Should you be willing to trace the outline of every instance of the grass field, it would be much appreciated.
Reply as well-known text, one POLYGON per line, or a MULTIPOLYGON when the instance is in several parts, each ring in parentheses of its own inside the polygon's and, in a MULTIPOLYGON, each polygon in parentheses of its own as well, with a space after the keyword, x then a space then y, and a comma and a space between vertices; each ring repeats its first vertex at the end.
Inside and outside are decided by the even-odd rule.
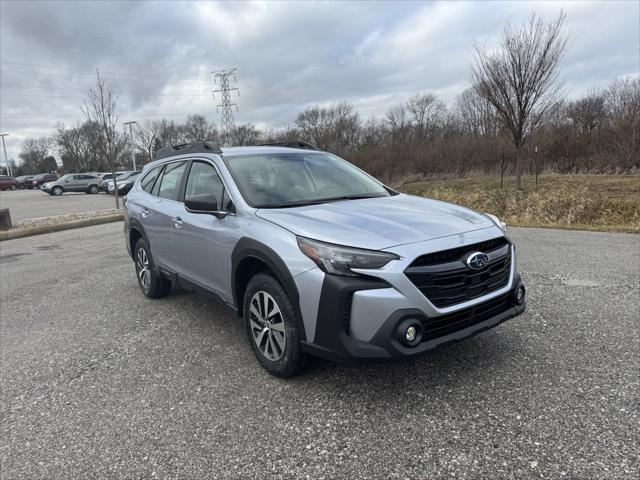
POLYGON ((606 231, 640 232, 640 175, 563 175, 551 174, 539 176, 537 188, 533 176, 523 176, 524 189, 519 193, 515 188, 515 178, 505 177, 504 188, 500 190, 500 178, 491 176, 448 179, 410 179, 396 187, 404 192, 459 204, 481 211, 497 215, 509 225, 580 229, 606 231))

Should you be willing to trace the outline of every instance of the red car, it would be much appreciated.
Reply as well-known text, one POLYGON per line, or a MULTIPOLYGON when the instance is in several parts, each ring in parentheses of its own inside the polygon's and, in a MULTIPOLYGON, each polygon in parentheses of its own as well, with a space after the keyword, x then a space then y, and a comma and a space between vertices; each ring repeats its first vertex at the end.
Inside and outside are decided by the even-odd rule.
POLYGON ((30 189, 33 188, 40 188, 41 185, 48 182, 55 181, 58 179, 58 176, 55 174, 44 173, 36 175, 32 178, 24 182, 25 187, 30 189))
POLYGON ((18 187, 18 183, 14 177, 6 176, 1 174, 0 179, 0 190, 16 190, 18 187))

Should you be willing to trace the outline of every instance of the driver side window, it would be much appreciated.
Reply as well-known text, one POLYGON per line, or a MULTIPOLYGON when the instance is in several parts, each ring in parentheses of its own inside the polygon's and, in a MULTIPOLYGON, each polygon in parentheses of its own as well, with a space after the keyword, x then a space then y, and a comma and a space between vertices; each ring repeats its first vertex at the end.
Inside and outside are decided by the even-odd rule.
POLYGON ((225 188, 215 168, 209 164, 204 162, 194 161, 192 164, 187 181, 185 196, 185 200, 207 201, 212 202, 214 199, 219 209, 226 209, 225 200, 225 188))

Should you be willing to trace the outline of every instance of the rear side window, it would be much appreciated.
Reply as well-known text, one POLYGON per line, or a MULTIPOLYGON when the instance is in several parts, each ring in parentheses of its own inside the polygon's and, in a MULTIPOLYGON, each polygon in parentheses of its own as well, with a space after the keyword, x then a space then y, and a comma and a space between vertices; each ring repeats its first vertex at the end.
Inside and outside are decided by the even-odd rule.
POLYGON ((158 191, 158 197, 174 200, 178 200, 180 185, 181 180, 185 170, 186 162, 178 162, 174 163, 166 164, 161 180, 160 178, 160 185, 158 191))
POLYGON ((162 167, 156 167, 146 174, 142 179, 140 183, 141 188, 147 193, 151 193, 154 185, 161 171, 162 167))

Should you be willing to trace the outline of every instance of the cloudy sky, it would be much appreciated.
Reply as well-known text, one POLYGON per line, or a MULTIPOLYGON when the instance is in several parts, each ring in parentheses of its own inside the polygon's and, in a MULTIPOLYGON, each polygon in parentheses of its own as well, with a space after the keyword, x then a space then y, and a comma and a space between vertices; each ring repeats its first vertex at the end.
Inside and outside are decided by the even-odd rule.
POLYGON ((364 116, 384 114, 389 107, 420 91, 434 92, 450 105, 458 93, 469 85, 469 68, 473 41, 493 45, 506 21, 519 23, 534 11, 550 20, 565 10, 570 48, 560 71, 570 96, 577 96, 593 88, 601 87, 614 78, 640 73, 640 1, 617 1, 387 2, 212 2, 36 1, 0 0, 0 130, 12 134, 7 139, 8 157, 16 157, 25 138, 50 134, 58 121, 70 125, 81 120, 80 106, 98 67, 118 96, 122 121, 167 118, 183 121, 188 113, 199 113, 217 122, 211 71, 236 66, 239 90, 237 122, 251 122, 261 127, 279 128, 292 123, 298 111, 310 106, 347 98, 364 116))

